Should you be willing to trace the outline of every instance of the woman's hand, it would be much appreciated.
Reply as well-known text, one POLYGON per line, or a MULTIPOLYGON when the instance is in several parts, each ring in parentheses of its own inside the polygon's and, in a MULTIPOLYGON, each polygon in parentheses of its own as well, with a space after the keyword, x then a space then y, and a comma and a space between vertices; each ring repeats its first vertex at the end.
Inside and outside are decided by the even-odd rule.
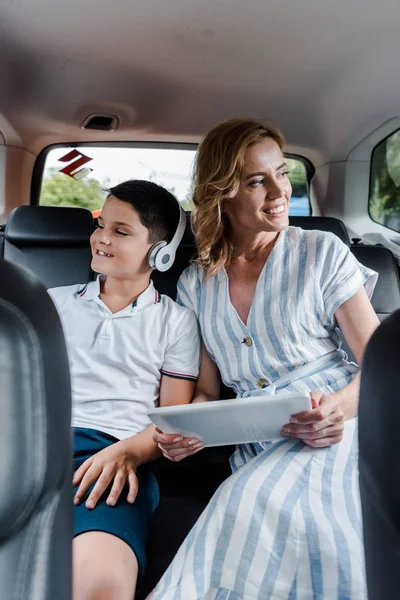
POLYGON ((125 485, 128 484, 129 488, 127 501, 132 504, 136 497, 138 490, 138 479, 136 475, 136 465, 133 456, 126 451, 123 442, 117 442, 95 454, 84 462, 77 470, 73 477, 73 486, 80 484, 74 498, 74 503, 77 505, 82 501, 90 487, 97 479, 96 483, 87 499, 85 504, 88 509, 94 509, 101 496, 112 482, 112 487, 106 501, 107 505, 111 506, 115 505, 125 485))
POLYGON ((344 414, 334 394, 326 395, 320 392, 314 391, 311 392, 312 410, 296 414, 291 417, 289 423, 283 427, 281 435, 300 439, 306 444, 315 448, 326 447, 333 445, 341 441, 343 435, 344 425, 344 414))
POLYGON ((200 451, 203 447, 202 442, 195 438, 184 438, 176 434, 164 434, 157 426, 153 433, 153 440, 157 443, 165 458, 175 462, 177 462, 200 451))

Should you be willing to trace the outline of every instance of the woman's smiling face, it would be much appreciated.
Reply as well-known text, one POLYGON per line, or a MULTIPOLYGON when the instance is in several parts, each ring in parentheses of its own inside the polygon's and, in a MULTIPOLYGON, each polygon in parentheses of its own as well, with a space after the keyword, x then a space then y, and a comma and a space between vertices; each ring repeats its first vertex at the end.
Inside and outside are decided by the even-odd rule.
POLYGON ((288 176, 288 171, 284 156, 277 143, 271 137, 250 146, 245 152, 243 173, 241 177, 237 194, 234 198, 225 200, 225 210, 234 231, 243 230, 257 232, 279 232, 288 226, 288 220, 289 206, 292 189, 288 176))

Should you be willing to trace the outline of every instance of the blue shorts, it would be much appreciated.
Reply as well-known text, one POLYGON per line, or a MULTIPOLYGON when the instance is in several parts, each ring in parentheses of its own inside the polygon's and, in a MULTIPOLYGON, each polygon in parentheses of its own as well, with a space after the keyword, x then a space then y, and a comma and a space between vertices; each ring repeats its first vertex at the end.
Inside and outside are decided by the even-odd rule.
MULTIPOLYGON (((146 564, 145 546, 147 542, 152 514, 158 505, 159 499, 159 490, 157 481, 153 471, 154 466, 150 463, 139 467, 137 473, 139 484, 139 490, 134 503, 130 504, 126 501, 128 488, 124 489, 114 507, 110 507, 105 502, 111 487, 105 492, 94 509, 88 510, 83 502, 74 508, 74 537, 89 531, 102 531, 116 536, 125 541, 132 549, 136 556, 139 567, 139 577, 143 574, 146 564)), ((74 472, 87 459, 104 448, 118 441, 114 436, 93 429, 81 428, 74 428, 74 472)))

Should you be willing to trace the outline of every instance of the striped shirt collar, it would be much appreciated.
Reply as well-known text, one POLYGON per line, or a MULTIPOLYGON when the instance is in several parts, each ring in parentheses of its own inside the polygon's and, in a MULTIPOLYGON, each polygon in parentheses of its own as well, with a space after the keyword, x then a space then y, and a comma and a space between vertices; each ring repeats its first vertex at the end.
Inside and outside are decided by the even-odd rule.
MULTIPOLYGON (((158 291, 154 287, 153 282, 150 280, 149 286, 144 290, 132 304, 132 308, 136 308, 139 310, 158 303, 161 301, 161 296, 158 291)), ((100 282, 106 278, 102 275, 98 275, 96 279, 85 284, 77 293, 83 300, 90 301, 100 297, 100 282)))

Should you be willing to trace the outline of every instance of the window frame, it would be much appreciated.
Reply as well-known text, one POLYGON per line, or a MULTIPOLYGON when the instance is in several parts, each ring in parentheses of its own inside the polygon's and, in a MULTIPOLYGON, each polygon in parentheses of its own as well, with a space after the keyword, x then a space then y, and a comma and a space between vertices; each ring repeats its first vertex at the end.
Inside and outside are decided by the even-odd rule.
MULTIPOLYGON (((127 142, 92 142, 62 143, 52 144, 45 147, 39 154, 35 162, 32 175, 30 198, 30 205, 39 205, 40 195, 43 176, 47 156, 52 150, 59 149, 72 150, 76 148, 87 147, 126 148, 163 149, 188 150, 197 150, 199 143, 171 142, 127 142)), ((304 165, 306 173, 306 180, 309 209, 309 216, 312 216, 312 208, 310 198, 310 182, 316 170, 310 160, 303 156, 291 153, 284 153, 284 157, 290 159, 299 161, 304 165)))
MULTIPOLYGON (((370 209, 370 204, 372 187, 373 165, 373 160, 374 154, 379 146, 385 142, 391 137, 400 131, 400 127, 399 127, 387 135, 376 143, 371 152, 370 159, 369 177, 368 194, 367 203, 368 215, 373 222, 381 226, 390 231, 394 231, 395 233, 400 234, 400 231, 391 227, 380 222, 375 220, 372 215, 370 209)), ((387 161, 386 163, 386 169, 387 167, 387 161)))

